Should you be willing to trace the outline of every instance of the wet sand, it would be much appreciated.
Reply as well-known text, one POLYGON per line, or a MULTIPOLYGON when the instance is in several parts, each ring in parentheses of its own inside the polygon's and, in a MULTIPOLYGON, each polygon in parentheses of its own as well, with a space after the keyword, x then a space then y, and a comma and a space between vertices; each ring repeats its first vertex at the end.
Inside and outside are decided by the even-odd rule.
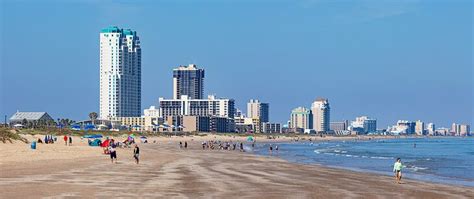
POLYGON ((95 148, 84 146, 75 150, 94 150, 80 153, 89 154, 73 158, 64 158, 30 161, 12 161, 3 159, 0 165, 0 191, 2 198, 111 198, 115 197, 166 198, 292 198, 474 198, 474 191, 468 188, 421 182, 410 180, 404 180, 404 184, 395 184, 393 177, 335 169, 314 165, 302 165, 290 163, 274 157, 263 157, 235 151, 202 150, 199 141, 190 142, 190 149, 179 149, 175 141, 153 143, 140 145, 141 149, 141 161, 139 165, 135 164, 132 157, 132 149, 121 149, 117 150, 119 160, 117 164, 112 164, 107 155, 100 155, 100 148, 95 148))

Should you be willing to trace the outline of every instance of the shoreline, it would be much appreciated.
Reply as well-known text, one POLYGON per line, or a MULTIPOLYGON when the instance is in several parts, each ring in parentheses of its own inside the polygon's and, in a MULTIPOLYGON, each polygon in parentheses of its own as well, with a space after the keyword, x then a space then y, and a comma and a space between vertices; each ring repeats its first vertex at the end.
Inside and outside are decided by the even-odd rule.
POLYGON ((473 198, 474 192, 470 188, 406 179, 402 185, 395 185, 392 177, 376 174, 333 168, 323 165, 307 165, 295 163, 276 157, 261 156, 253 153, 242 153, 237 151, 201 150, 201 140, 186 138, 191 148, 184 150, 178 148, 179 139, 166 140, 158 139, 157 143, 139 144, 141 148, 141 164, 137 165, 132 162, 131 149, 118 149, 119 164, 111 164, 107 155, 102 155, 99 147, 90 147, 76 137, 74 146, 68 147, 61 142, 49 145, 39 145, 38 151, 30 152, 28 144, 17 143, 11 144, 0 144, 1 151, 15 153, 24 159, 8 159, 12 153, 1 154, 2 163, 0 167, 2 171, 9 170, 0 174, 0 191, 7 197, 64 197, 68 196, 77 197, 187 197, 195 198, 212 197, 283 198, 316 198, 365 197, 396 197, 461 198, 473 198), (48 158, 38 158, 37 155, 46 155, 48 158), (19 149, 13 150, 14 147, 26 148, 29 150, 19 149), (360 184, 364 184, 367 189, 361 189, 360 184), (60 157, 48 157, 57 155, 60 157), (87 194, 82 192, 88 190, 87 194))

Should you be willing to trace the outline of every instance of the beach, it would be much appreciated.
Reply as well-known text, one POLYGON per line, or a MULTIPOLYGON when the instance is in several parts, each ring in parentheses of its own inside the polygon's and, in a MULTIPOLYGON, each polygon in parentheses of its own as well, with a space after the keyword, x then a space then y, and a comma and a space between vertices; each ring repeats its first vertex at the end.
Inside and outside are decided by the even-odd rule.
MULTIPOLYGON (((202 150, 201 141, 216 139, 224 141, 232 138, 210 135, 206 137, 163 137, 149 138, 147 144, 140 143, 140 164, 134 164, 131 148, 117 149, 118 164, 111 164, 109 156, 102 154, 101 147, 87 147, 87 140, 73 137, 73 146, 65 146, 61 137, 56 144, 39 144, 37 150, 30 150, 28 144, 17 142, 10 144, 0 144, 0 192, 4 198, 42 198, 46 197, 59 198, 67 197, 78 198, 111 198, 115 197, 164 198, 215 198, 219 197, 236 198, 407 198, 474 198, 474 191, 467 187, 437 184, 404 179, 402 184, 396 184, 393 177, 331 168, 317 165, 307 165, 291 163, 276 157, 261 156, 237 151, 202 150), (180 149, 178 145, 179 141, 188 142, 188 149, 180 149)), ((238 137, 232 139, 242 141, 246 138, 238 137)), ((37 139, 30 136, 29 140, 37 139)))

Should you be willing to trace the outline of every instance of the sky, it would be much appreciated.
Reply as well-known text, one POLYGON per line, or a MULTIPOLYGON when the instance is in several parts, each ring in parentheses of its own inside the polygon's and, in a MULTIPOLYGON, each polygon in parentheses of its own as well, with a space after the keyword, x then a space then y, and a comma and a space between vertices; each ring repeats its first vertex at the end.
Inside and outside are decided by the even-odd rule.
POLYGON ((270 121, 286 123, 292 109, 301 106, 309 108, 317 97, 328 97, 331 107, 331 121, 352 120, 357 116, 365 115, 378 119, 378 128, 384 128, 400 119, 433 122, 439 127, 449 127, 453 122, 474 124, 473 35, 473 2, 468 0, 360 0, 356 1, 332 0, 247 0, 237 1, 225 0, 193 1, 189 0, 167 1, 95 1, 89 0, 47 1, 1 0, 0 5, 0 115, 9 117, 17 111, 46 111, 54 118, 88 119, 88 113, 99 110, 99 34, 101 29, 112 25, 136 30, 140 38, 142 50, 142 109, 158 104, 158 97, 172 98, 172 69, 180 65, 196 64, 206 70, 205 93, 235 99, 238 108, 246 112, 246 102, 253 98, 270 104, 270 121))

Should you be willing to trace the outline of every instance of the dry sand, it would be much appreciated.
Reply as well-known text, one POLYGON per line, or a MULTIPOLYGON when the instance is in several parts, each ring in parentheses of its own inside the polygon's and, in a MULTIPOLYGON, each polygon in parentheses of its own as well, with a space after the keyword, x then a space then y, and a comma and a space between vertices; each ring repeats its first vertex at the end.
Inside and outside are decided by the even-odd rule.
MULTIPOLYGON (((102 149, 87 146, 87 141, 76 137, 72 146, 65 146, 61 137, 56 144, 39 144, 37 150, 30 150, 29 145, 21 143, 7 144, 0 144, 0 198, 110 198, 114 197, 137 198, 273 198, 470 198, 474 198, 474 191, 466 187, 459 187, 407 180, 401 185, 394 183, 393 177, 335 169, 314 165, 302 165, 290 163, 273 157, 263 157, 236 151, 201 150, 200 142, 214 137, 202 137, 152 138, 148 144, 139 144, 141 149, 141 163, 137 166, 132 159, 132 149, 117 149, 118 163, 113 165, 107 155, 102 155, 102 149), (189 142, 190 148, 186 150, 179 149, 177 144, 179 140, 189 142)), ((230 139, 230 137, 215 137, 222 140, 230 139)), ((36 138, 28 137, 31 141, 36 138)), ((242 140, 246 138, 234 138, 242 140)))

